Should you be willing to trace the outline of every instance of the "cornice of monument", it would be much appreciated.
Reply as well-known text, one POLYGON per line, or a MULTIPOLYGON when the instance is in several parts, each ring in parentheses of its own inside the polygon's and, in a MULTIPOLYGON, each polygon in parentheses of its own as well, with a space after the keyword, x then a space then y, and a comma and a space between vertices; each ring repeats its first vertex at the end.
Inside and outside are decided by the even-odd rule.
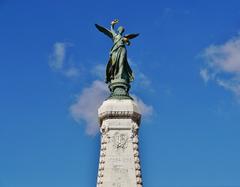
POLYGON ((101 126, 103 120, 108 119, 131 119, 135 122, 139 124, 141 120, 141 114, 131 111, 109 111, 99 114, 99 121, 101 126))
POLYGON ((107 119, 111 119, 115 118, 115 119, 119 118, 124 119, 131 119, 138 124, 140 124, 141 119, 141 115, 138 107, 136 103, 132 100, 127 99, 123 100, 113 99, 109 99, 105 101, 104 101, 100 108, 98 110, 98 114, 100 125, 101 126, 103 120, 107 119))

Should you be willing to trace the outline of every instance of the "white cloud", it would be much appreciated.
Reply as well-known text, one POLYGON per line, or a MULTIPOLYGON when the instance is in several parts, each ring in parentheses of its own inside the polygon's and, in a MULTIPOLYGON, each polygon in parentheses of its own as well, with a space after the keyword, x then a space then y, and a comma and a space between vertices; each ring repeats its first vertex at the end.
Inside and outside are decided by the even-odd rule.
POLYGON ((153 88, 151 86, 151 81, 150 79, 144 72, 140 71, 139 67, 138 67, 137 63, 135 63, 132 59, 128 58, 128 61, 133 70, 135 80, 137 88, 138 87, 142 87, 140 88, 144 87, 152 90, 153 88))
POLYGON ((216 80, 218 84, 219 85, 226 89, 227 90, 232 91, 235 95, 237 98, 239 102, 240 100, 240 79, 236 79, 224 80, 218 79, 216 80))
POLYGON ((201 69, 200 72, 200 76, 203 78, 204 82, 208 82, 210 78, 210 76, 207 69, 205 68, 203 69, 201 69))
POLYGON ((145 104, 142 100, 135 95, 132 96, 134 100, 137 104, 142 115, 142 116, 147 117, 151 116, 153 112, 153 107, 150 105, 145 104))
POLYGON ((78 122, 82 121, 83 120, 86 124, 86 133, 90 135, 95 135, 98 131, 98 119, 97 110, 105 99, 106 99, 109 93, 108 94, 108 89, 105 83, 101 81, 95 80, 90 87, 84 88, 82 92, 77 98, 75 102, 75 103, 70 106, 70 112, 73 118, 78 122))
POLYGON ((143 86, 149 88, 151 85, 151 80, 143 73, 139 71, 138 73, 137 71, 137 76, 139 77, 138 80, 142 87, 143 86))
POLYGON ((208 63, 210 67, 214 68, 218 71, 220 71, 232 73, 240 73, 240 36, 238 36, 228 41, 222 45, 212 45, 205 49, 204 56, 208 63))
POLYGON ((240 35, 229 40, 225 43, 220 45, 211 45, 207 48, 205 49, 203 54, 202 57, 204 58, 205 62, 205 66, 204 68, 200 70, 200 74, 204 81, 206 82, 210 80, 213 81, 220 86, 232 92, 236 96, 240 99, 240 35))
POLYGON ((53 46, 53 50, 49 57, 49 65, 52 69, 53 70, 58 72, 70 78, 73 77, 78 77, 79 75, 79 69, 75 67, 73 63, 69 63, 71 62, 71 59, 66 57, 70 56, 68 55, 67 54, 68 48, 72 46, 72 44, 71 43, 61 42, 56 42, 53 46))
MULTIPOLYGON (((109 92, 107 86, 104 82, 97 80, 96 80, 90 85, 92 86, 83 89, 82 93, 78 96, 77 97, 75 103, 73 103, 70 107, 70 113, 74 120, 78 122, 85 122, 86 126, 86 133, 89 135, 95 135, 98 131, 98 119, 97 110, 105 99, 109 96, 109 92)), ((152 114, 153 110, 153 107, 146 104, 140 99, 135 96, 133 96, 135 101, 138 105, 143 116, 148 117, 152 114)))
POLYGON ((71 67, 69 68, 64 70, 63 72, 65 76, 70 77, 78 77, 79 75, 79 69, 75 67, 71 67))
POLYGON ((105 65, 101 64, 99 64, 94 67, 93 68, 91 71, 92 74, 98 78, 103 79, 105 78, 105 72, 106 74, 105 70, 106 72, 105 68, 106 69, 105 65))
POLYGON ((67 47, 66 43, 58 42, 56 42, 53 47, 53 51, 51 55, 50 54, 49 65, 50 67, 55 70, 61 70, 63 67, 64 62, 66 54, 66 45, 67 47))

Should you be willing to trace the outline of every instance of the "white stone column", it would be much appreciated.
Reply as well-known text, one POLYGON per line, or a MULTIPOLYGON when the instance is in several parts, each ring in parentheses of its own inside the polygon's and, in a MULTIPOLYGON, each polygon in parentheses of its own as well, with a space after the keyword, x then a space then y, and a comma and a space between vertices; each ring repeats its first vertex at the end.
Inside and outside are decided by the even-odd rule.
POLYGON ((140 124, 141 116, 140 112, 137 105, 133 100, 129 99, 124 99, 120 100, 116 99, 109 99, 104 101, 98 110, 98 113, 100 125, 100 130, 102 134, 101 139, 101 147, 99 165, 97 184, 97 187, 142 187, 142 181, 140 164, 138 146, 138 129, 140 124))

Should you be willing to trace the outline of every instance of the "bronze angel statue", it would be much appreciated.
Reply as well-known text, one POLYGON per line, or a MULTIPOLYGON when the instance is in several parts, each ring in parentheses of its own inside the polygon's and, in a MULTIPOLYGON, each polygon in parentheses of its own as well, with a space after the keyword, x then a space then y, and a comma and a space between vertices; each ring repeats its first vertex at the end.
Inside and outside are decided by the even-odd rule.
POLYGON ((130 45, 130 41, 129 40, 134 38, 138 36, 140 34, 133 34, 123 35, 124 31, 124 29, 122 26, 118 27, 117 31, 114 30, 114 26, 119 22, 116 18, 115 20, 111 22, 111 26, 110 30, 107 29, 97 24, 95 24, 96 28, 101 32, 102 32, 113 40, 113 45, 111 49, 110 54, 109 60, 106 69, 106 83, 111 83, 112 80, 119 79, 123 79, 127 82, 129 83, 129 82, 133 81, 134 78, 133 73, 128 63, 126 45, 130 45))

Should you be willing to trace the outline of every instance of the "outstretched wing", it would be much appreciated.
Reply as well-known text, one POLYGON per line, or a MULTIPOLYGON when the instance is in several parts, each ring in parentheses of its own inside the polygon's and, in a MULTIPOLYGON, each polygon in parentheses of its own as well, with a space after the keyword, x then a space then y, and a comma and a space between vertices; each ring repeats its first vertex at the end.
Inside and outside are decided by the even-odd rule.
POLYGON ((95 24, 95 25, 98 30, 106 35, 112 39, 113 37, 112 33, 110 33, 112 32, 107 29, 97 24, 95 24))
POLYGON ((132 39, 140 35, 139 34, 139 33, 135 34, 130 34, 123 36, 128 39, 132 39))

